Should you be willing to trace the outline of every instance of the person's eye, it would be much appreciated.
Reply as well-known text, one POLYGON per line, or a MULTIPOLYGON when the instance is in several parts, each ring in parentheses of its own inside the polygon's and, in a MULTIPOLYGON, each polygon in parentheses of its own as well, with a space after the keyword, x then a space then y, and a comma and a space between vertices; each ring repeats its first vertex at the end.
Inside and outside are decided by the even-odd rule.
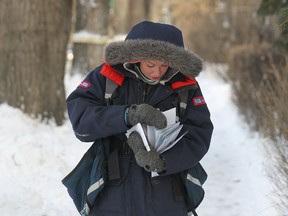
POLYGON ((162 67, 166 68, 167 67, 169 66, 167 65, 162 65, 162 67))
POLYGON ((147 67, 152 68, 155 66, 153 65, 147 65, 147 67))

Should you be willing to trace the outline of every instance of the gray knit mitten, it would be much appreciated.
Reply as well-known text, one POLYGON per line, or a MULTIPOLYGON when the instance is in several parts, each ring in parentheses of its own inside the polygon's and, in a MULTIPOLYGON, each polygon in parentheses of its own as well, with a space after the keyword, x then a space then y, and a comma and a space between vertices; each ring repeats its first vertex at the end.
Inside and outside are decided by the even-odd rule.
POLYGON ((132 132, 127 140, 128 145, 130 146, 134 153, 137 164, 142 167, 147 171, 150 172, 154 171, 156 172, 160 172, 164 171, 166 166, 165 162, 156 151, 153 147, 150 146, 151 150, 149 151, 146 150, 144 144, 140 135, 138 132, 132 132))
POLYGON ((167 120, 164 114, 159 110, 147 104, 141 104, 139 105, 131 105, 128 109, 127 117, 127 121, 128 125, 134 126, 138 123, 143 123, 151 126, 155 126, 156 128, 161 129, 165 128, 167 124, 167 120))

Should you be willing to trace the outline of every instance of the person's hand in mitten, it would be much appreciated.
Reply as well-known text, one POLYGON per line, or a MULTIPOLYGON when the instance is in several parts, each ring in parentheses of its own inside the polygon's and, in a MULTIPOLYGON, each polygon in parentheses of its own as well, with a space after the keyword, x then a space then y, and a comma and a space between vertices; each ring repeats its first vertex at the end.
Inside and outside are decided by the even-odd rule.
POLYGON ((141 104, 139 105, 131 105, 131 106, 127 108, 127 112, 126 121, 128 126, 133 126, 137 124, 138 123, 143 123, 151 126, 155 126, 156 128, 161 129, 165 128, 167 125, 167 120, 164 114, 159 110, 147 104, 141 104))
POLYGON ((137 164, 142 167, 147 171, 151 172, 153 171, 157 172, 161 172, 165 170, 165 166, 166 166, 165 162, 152 146, 150 146, 151 150, 149 151, 146 150, 140 134, 136 132, 132 132, 127 140, 128 145, 130 146, 134 153, 137 164))

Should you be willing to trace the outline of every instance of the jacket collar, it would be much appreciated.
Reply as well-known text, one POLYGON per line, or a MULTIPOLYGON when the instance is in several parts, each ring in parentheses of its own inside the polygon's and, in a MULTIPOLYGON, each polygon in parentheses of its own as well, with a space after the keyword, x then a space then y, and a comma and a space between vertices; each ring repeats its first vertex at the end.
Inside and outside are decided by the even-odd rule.
MULTIPOLYGON (((165 75, 162 78, 159 83, 163 85, 167 82, 171 80, 178 72, 173 70, 173 68, 169 68, 165 75)), ((125 69, 133 74, 134 74, 138 79, 140 75, 137 72, 134 67, 134 64, 137 62, 130 63, 132 62, 127 62, 123 64, 123 66, 125 69)))

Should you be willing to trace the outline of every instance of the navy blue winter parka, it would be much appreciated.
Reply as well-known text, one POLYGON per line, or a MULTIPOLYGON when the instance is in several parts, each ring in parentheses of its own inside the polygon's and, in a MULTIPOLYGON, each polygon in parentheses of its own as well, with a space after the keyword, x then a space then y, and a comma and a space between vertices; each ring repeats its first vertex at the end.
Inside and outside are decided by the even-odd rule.
MULTIPOLYGON (((125 134, 129 128, 124 122, 125 109, 131 105, 144 103, 149 104, 163 111, 176 107, 177 113, 183 126, 180 135, 187 132, 183 138, 173 147, 161 154, 166 163, 166 170, 157 177, 152 178, 150 173, 138 166, 133 157, 133 153, 127 154, 119 154, 119 163, 121 178, 117 180, 107 180, 103 189, 94 204, 91 215, 112 216, 116 215, 135 216, 187 216, 187 208, 184 200, 175 199, 172 177, 194 166, 199 162, 208 151, 213 129, 209 111, 199 85, 193 76, 188 76, 180 71, 190 70, 190 68, 181 68, 180 63, 172 61, 170 70, 165 79, 156 85, 148 85, 134 73, 131 67, 140 56, 132 57, 128 60, 124 58, 115 63, 109 59, 115 59, 106 55, 106 63, 94 69, 70 95, 67 99, 67 107, 70 120, 77 138, 84 142, 92 142, 102 139, 118 140, 117 145, 122 145, 127 139, 125 134), (111 98, 112 104, 108 105, 105 99, 106 79, 110 79, 118 85, 111 98), (180 114, 180 107, 182 102, 179 96, 180 91, 188 88, 187 104, 184 115, 180 114)), ((113 52, 116 51, 112 44, 113 52)))
POLYGON ((163 111, 176 107, 179 114, 180 108, 180 101, 178 91, 172 89, 173 83, 183 84, 182 88, 187 88, 188 84, 194 86, 189 91, 186 112, 181 121, 184 126, 182 130, 184 132, 189 131, 179 142, 176 146, 162 155, 165 159, 167 166, 167 170, 165 174, 170 174, 179 172, 192 167, 203 157, 208 150, 213 128, 210 118, 210 114, 200 88, 199 83, 195 86, 194 82, 187 83, 186 77, 179 73, 164 85, 160 84, 152 86, 145 83, 126 70, 120 64, 114 67, 119 74, 115 73, 112 67, 106 64, 99 67, 92 71, 71 95, 67 98, 67 106, 70 119, 76 136, 83 142, 92 142, 98 139, 107 138, 110 136, 116 136, 120 139, 125 140, 125 134, 129 128, 124 121, 124 114, 127 107, 133 104, 147 103, 163 111), (116 105, 107 106, 105 97, 106 76, 123 76, 124 80, 122 86, 118 87, 111 100, 117 101, 116 105), (101 68, 103 75, 101 74, 101 68))

